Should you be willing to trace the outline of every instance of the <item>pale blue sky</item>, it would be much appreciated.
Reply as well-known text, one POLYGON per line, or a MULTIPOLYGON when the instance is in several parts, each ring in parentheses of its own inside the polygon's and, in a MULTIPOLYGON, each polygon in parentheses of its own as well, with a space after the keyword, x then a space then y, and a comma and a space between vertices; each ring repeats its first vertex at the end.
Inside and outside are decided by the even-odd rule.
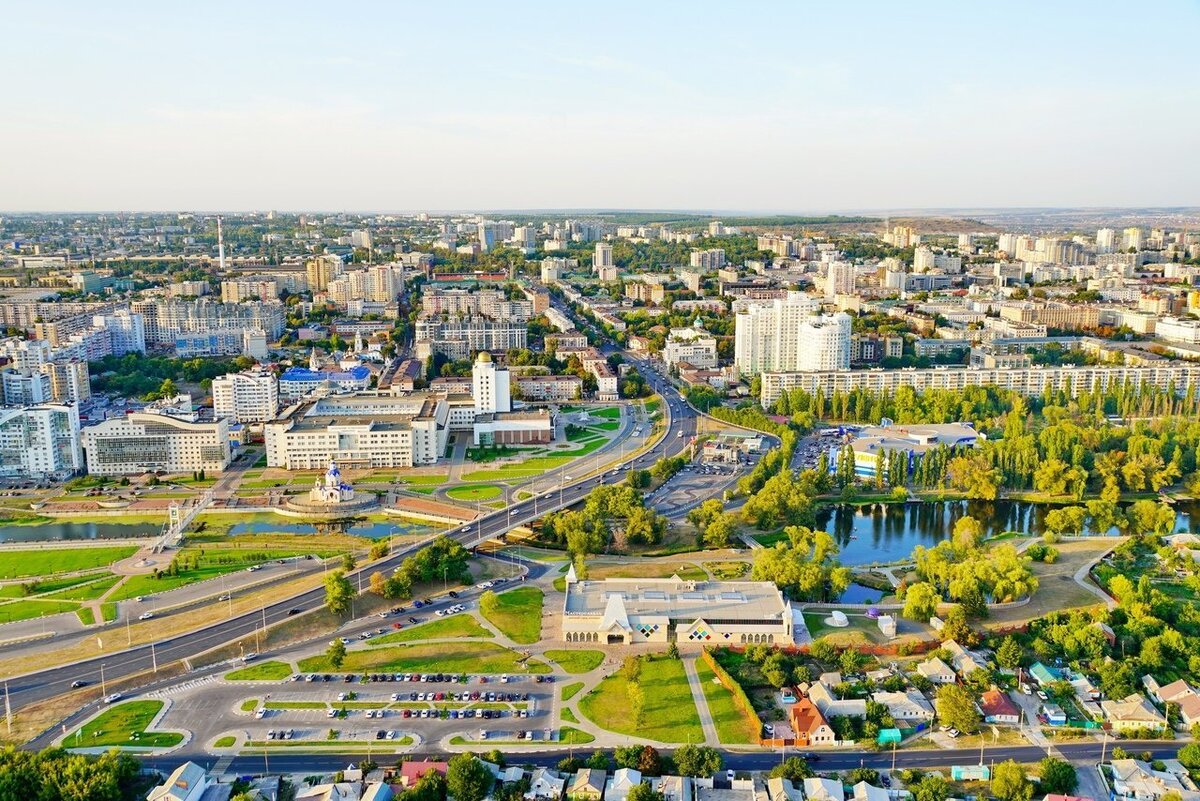
POLYGON ((1200 204, 1200 64, 1194 53, 1200 6, 1196 1, 1106 2, 571 3, 549 3, 221 3, 10 3, 4 12, 0 58, 5 112, 0 118, 0 210, 284 209, 385 210, 600 207, 802 211, 931 207, 1200 204))

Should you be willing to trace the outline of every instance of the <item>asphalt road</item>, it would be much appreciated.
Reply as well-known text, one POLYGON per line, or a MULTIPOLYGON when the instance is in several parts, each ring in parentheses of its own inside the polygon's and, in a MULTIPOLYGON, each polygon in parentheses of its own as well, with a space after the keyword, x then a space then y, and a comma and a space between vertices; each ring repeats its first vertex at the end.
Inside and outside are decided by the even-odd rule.
MULTIPOLYGON (((268 756, 270 772, 277 774, 329 772, 339 770, 364 758, 364 754, 331 754, 324 752, 317 754, 272 753, 268 756)), ((940 749, 898 750, 895 755, 895 768, 943 768, 953 765, 975 765, 980 763, 980 751, 976 749, 941 750, 940 749)), ((879 769, 890 769, 893 755, 889 752, 859 751, 818 751, 812 767, 821 771, 845 770, 863 766, 879 769)), ((725 752, 725 767, 737 770, 768 770, 786 757, 815 753, 807 750, 782 749, 778 751, 747 753, 725 752)), ((989 764, 1011 759, 1026 763, 1035 762, 1046 756, 1046 751, 1036 746, 984 748, 983 762, 989 764)), ((507 754, 510 764, 541 766, 555 766, 564 756, 565 749, 513 752, 507 754)), ((1096 763, 1101 755, 1101 743, 1090 742, 1057 744, 1055 749, 1067 759, 1077 763, 1096 763)), ((1134 752, 1149 751, 1156 758, 1173 758, 1178 748, 1159 741, 1121 742, 1121 747, 1134 752)), ((227 770, 233 773, 250 775, 264 772, 264 758, 260 756, 238 756, 227 770)), ((182 759, 178 756, 143 758, 143 765, 169 773, 182 759)), ((407 760, 446 756, 437 752, 425 752, 421 754, 404 755, 407 760)), ((574 750, 585 757, 590 751, 586 746, 574 750)))
MULTIPOLYGON (((67 692, 75 680, 100 685, 102 664, 105 681, 110 681, 152 670, 155 659, 159 665, 190 658, 216 647, 254 633, 255 629, 284 621, 290 610, 308 611, 321 607, 324 602, 324 588, 316 588, 250 613, 219 622, 201 631, 183 634, 154 643, 60 667, 0 679, 7 682, 10 702, 13 709, 67 692)), ((541 503, 535 515, 533 501, 524 501, 506 510, 493 512, 447 534, 470 548, 532 521, 551 511, 578 503, 599 484, 618 484, 625 479, 626 470, 610 470, 601 475, 578 481, 541 503)), ((670 416, 670 425, 660 445, 632 462, 632 466, 647 468, 662 456, 673 456, 685 450, 696 431, 696 414, 661 377, 647 370, 641 373, 650 385, 667 399, 666 410, 670 416)), ((363 566, 347 575, 356 584, 360 572, 365 580, 374 571, 394 569, 418 547, 412 546, 395 553, 381 562, 363 566)))

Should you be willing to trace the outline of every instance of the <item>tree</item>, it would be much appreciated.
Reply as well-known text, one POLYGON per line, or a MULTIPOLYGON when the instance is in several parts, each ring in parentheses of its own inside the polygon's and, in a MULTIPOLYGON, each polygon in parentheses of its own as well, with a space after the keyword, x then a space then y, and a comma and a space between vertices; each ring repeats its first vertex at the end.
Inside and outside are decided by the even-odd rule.
POLYGON ((330 665, 335 669, 340 669, 344 663, 347 654, 347 650, 345 645, 340 638, 335 638, 331 642, 326 651, 325 656, 330 665))
POLYGON ((1032 784, 1026 777, 1024 769, 1016 762, 1010 759, 994 767, 990 786, 992 794, 1000 801, 1028 801, 1032 798, 1033 790, 1032 784))
POLYGON ((946 801, 950 795, 950 785, 942 775, 930 775, 924 777, 914 784, 909 784, 909 789, 913 794, 915 801, 946 801))
POLYGON ((447 767, 446 778, 447 791, 458 801, 483 801, 493 784, 493 777, 489 769, 473 754, 460 753, 450 759, 447 767))
POLYGON ((630 718, 634 722, 635 726, 640 728, 644 724, 645 695, 640 684, 635 682, 628 682, 626 689, 626 697, 630 718))
POLYGON ((680 775, 692 777, 706 777, 713 776, 721 769, 723 762, 721 753, 712 747, 688 744, 677 749, 674 757, 677 771, 680 775))
POLYGON ((628 801, 665 801, 665 796, 660 792, 653 789, 650 784, 644 782, 636 785, 630 789, 627 795, 628 801))
POLYGON ((784 778, 796 783, 815 775, 805 760, 799 757, 792 756, 772 768, 769 775, 772 778, 784 778))
POLYGON ((851 576, 848 569, 841 566, 837 559, 838 545, 826 531, 815 531, 802 526, 790 526, 785 529, 787 541, 778 543, 773 547, 756 550, 752 571, 752 579, 771 581, 795 599, 805 601, 823 601, 840 596, 849 585, 851 576))
POLYGON ((912 620, 927 621, 937 613, 938 606, 942 599, 933 585, 927 582, 917 582, 907 587, 904 594, 904 606, 902 612, 903 617, 912 620))
POLYGON ((334 615, 343 615, 351 610, 354 592, 350 582, 341 569, 330 572, 325 580, 325 605, 334 615))
POLYGON ((341 562, 342 569, 347 572, 352 571, 356 566, 356 560, 353 554, 347 553, 343 555, 341 562))
POLYGON ((973 550, 981 545, 984 531, 982 523, 974 517, 968 515, 956 520, 953 529, 952 538, 955 546, 965 551, 973 550))
POLYGON ((1200 769, 1200 743, 1196 742, 1192 742, 1187 744, 1180 748, 1177 757, 1181 764, 1190 770, 1200 769))
POLYGON ((371 560, 378 560, 388 555, 390 548, 390 542, 386 539, 381 539, 374 543, 370 548, 369 555, 371 560))
POLYGON ((387 597, 387 580, 382 572, 376 571, 370 575, 369 583, 370 591, 382 597, 387 597))
POLYGON ((1040 778, 1039 789, 1041 793, 1069 794, 1074 791, 1078 783, 1076 768, 1068 761, 1048 756, 1041 760, 1039 767, 1039 774, 1040 778))
POLYGON ((1020 646, 1013 637, 1009 636, 1004 638, 1001 642, 996 651, 996 658, 997 662, 1001 667, 1014 670, 1020 666, 1022 657, 1022 650, 1020 646))
POLYGON ((970 692, 967 688, 961 685, 949 684, 941 687, 938 691, 936 701, 936 706, 938 717, 942 724, 955 728, 965 733, 973 733, 979 730, 980 716, 970 692))
POLYGON ((983 500, 995 500, 1003 476, 998 468, 993 467, 984 453, 978 451, 967 455, 956 456, 947 463, 946 472, 950 485, 957 490, 964 492, 968 498, 983 500))
POLYGON ((643 776, 659 776, 662 772, 662 758, 658 751, 652 746, 646 745, 641 748, 637 762, 636 767, 643 776))

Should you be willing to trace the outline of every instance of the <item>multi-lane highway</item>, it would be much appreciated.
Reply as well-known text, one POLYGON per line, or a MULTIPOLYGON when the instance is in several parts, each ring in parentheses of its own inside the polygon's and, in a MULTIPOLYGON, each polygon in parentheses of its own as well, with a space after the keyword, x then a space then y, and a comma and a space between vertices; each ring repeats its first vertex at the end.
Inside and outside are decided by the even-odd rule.
MULTIPOLYGON (((316 588, 249 613, 215 623, 205 629, 168 638, 158 642, 59 667, 7 678, 10 703, 13 709, 66 692, 77 680, 99 685, 103 664, 104 679, 109 682, 152 670, 154 666, 190 658, 216 647, 253 634, 257 629, 284 621, 294 610, 307 611, 319 608, 324 602, 324 588, 316 588)), ((613 468, 611 464, 602 474, 585 477, 539 501, 535 514, 533 501, 520 502, 509 509, 493 512, 447 534, 470 548, 503 534, 515 527, 530 523, 548 512, 573 505, 600 484, 617 484, 625 479, 626 467, 613 468)), ((630 467, 647 468, 660 457, 677 455, 688 446, 696 431, 696 414, 669 384, 647 369, 643 374, 649 384, 664 397, 668 424, 661 442, 643 455, 624 463, 630 467)), ((357 584, 358 575, 394 569, 418 547, 412 546, 393 554, 383 561, 363 566, 348 575, 357 584)))

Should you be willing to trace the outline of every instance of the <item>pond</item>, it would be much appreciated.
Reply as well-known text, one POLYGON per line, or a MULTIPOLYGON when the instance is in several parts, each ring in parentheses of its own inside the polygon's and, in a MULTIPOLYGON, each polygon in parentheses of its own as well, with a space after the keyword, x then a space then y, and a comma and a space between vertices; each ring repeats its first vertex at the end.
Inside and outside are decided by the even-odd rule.
MULTIPOLYGON (((38 524, 26 524, 0 525, 0 542, 39 542, 59 540, 75 540, 145 538, 155 537, 160 534, 162 524, 149 522, 126 523, 115 517, 112 522, 91 522, 57 521, 38 524)), ((230 534, 253 534, 276 533, 298 534, 343 533, 375 539, 391 536, 426 536, 439 532, 441 528, 407 520, 381 521, 353 520, 311 523, 281 517, 276 521, 251 521, 236 523, 230 527, 230 534)))
MULTIPOLYGON (((896 504, 876 504, 861 506, 838 505, 820 510, 817 515, 817 525, 832 534, 841 548, 840 561, 852 566, 899 561, 908 557, 916 545, 932 546, 949 537, 957 520, 967 514, 981 521, 986 536, 995 536, 1009 530, 1040 534, 1044 529, 1044 516, 1054 505, 1002 500, 992 501, 955 501, 896 504)), ((1175 506, 1177 514, 1176 531, 1200 533, 1200 502, 1181 502, 1175 506)))
POLYGON ((134 523, 123 523, 114 517, 114 522, 91 522, 57 521, 35 524, 16 524, 0 526, 0 542, 34 542, 58 540, 87 540, 156 537, 160 532, 162 527, 161 523, 144 522, 134 523))

